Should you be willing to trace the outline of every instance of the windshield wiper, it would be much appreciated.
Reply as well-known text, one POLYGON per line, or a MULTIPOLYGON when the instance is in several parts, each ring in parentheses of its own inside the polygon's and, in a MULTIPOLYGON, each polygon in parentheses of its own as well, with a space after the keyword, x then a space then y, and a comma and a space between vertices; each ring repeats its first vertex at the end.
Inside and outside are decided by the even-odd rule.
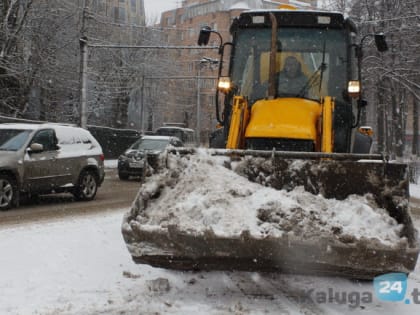
POLYGON ((326 43, 324 40, 323 50, 322 61, 318 68, 311 76, 301 90, 297 96, 298 97, 303 98, 305 95, 308 89, 312 87, 317 81, 317 74, 320 73, 319 86, 319 92, 321 92, 324 71, 327 69, 327 64, 325 63, 326 47, 326 43))

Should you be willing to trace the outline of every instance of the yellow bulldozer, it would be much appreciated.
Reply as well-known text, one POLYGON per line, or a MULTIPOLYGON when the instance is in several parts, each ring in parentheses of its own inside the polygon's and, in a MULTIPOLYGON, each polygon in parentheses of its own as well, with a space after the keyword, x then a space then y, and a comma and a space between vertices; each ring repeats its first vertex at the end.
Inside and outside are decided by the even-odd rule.
MULTIPOLYGON (((142 225, 151 214, 147 212, 147 205, 160 196, 157 190, 149 201, 141 200, 144 193, 140 192, 130 213, 125 216, 122 229, 125 241, 135 262, 176 269, 228 269, 315 273, 368 279, 387 272, 411 272, 415 267, 419 251, 417 232, 413 225, 409 208, 409 186, 407 165, 390 161, 382 154, 371 154, 372 132, 369 127, 360 127, 361 113, 366 103, 362 97, 362 82, 361 77, 363 40, 358 40, 356 25, 340 13, 319 11, 302 11, 279 8, 275 10, 259 10, 242 12, 231 24, 232 42, 223 42, 220 34, 208 27, 201 29, 198 45, 207 45, 211 34, 216 34, 221 39, 219 76, 216 103, 216 116, 220 127, 211 135, 209 153, 214 156, 224 156, 244 163, 240 174, 255 183, 265 173, 264 185, 280 190, 292 190, 299 186, 314 195, 343 200, 350 196, 371 194, 378 206, 386 210, 391 218, 403 226, 400 236, 408 241, 406 246, 393 248, 372 242, 346 242, 335 239, 333 233, 327 238, 313 236, 309 239, 282 235, 277 237, 255 238, 249 235, 231 238, 210 233, 198 234, 180 230, 173 226, 151 229, 150 225, 142 225), (223 97, 223 110, 218 102, 223 97)), ((384 34, 369 34, 374 40, 380 53, 388 50, 384 34)), ((173 150, 176 155, 182 154, 181 150, 173 150)), ((193 149, 189 149, 187 154, 194 154, 193 149)))

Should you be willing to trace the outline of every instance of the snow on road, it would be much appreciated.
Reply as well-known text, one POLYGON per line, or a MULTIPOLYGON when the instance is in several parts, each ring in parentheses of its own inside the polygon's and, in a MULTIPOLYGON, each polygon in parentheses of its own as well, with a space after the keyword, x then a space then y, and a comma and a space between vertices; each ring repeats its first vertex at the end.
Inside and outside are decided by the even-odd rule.
MULTIPOLYGON (((121 235, 122 215, 130 209, 116 211, 66 219, 51 220, 46 223, 29 223, 10 227, 0 226, 0 314, 23 315, 40 315, 153 314, 211 314, 356 314, 418 314, 420 307, 412 298, 411 303, 379 301, 375 296, 372 282, 357 282, 339 278, 238 272, 185 272, 171 271, 133 263, 121 235)), ((409 277, 407 296, 416 288, 420 289, 420 263, 409 277)), ((420 217, 415 216, 415 226, 420 229, 420 217)), ((416 194, 420 191, 415 184, 411 192, 416 194)))
MULTIPOLYGON (((345 279, 239 272, 180 272, 164 270, 143 265, 136 265, 132 262, 121 236, 121 220, 126 208, 120 211, 40 224, 36 223, 0 229, 0 314, 55 314, 204 314, 338 314, 418 314, 419 306, 413 304, 408 305, 398 302, 380 302, 374 296, 371 282, 356 283, 345 279), (346 296, 346 303, 312 301, 316 293, 328 296, 329 292, 346 296), (370 294, 373 302, 366 303, 361 300, 370 294)), ((409 278, 409 288, 420 288, 420 266, 409 278)), ((420 218, 415 224, 420 227, 420 218)))

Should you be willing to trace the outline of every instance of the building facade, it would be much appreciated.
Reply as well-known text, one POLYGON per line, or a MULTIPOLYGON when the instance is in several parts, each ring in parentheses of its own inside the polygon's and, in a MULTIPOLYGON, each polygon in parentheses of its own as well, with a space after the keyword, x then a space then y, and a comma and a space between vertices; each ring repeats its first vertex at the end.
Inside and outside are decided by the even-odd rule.
POLYGON ((105 16, 109 17, 116 23, 125 23, 141 25, 145 25, 145 19, 144 0, 91 0, 91 2, 88 6, 92 11, 105 16))

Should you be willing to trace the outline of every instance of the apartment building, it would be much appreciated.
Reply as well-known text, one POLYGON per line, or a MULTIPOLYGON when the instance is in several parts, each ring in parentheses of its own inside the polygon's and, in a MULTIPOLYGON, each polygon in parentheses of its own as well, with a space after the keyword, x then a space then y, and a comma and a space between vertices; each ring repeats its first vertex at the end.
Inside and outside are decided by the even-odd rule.
POLYGON ((125 23, 141 25, 145 25, 145 19, 144 0, 91 0, 89 6, 92 11, 105 16, 109 17, 116 23, 125 23))

